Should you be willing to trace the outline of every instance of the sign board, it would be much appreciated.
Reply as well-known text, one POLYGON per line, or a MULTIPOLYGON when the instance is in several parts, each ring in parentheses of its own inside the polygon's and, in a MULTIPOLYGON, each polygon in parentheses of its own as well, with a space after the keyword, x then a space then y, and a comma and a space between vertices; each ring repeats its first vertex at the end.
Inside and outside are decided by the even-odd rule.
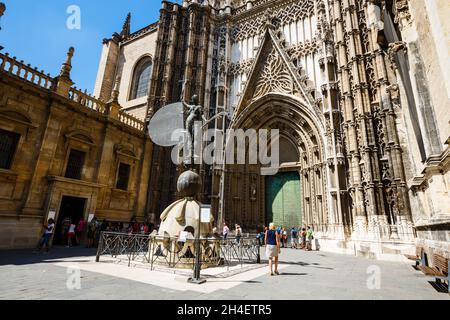
POLYGON ((48 218, 47 220, 53 219, 54 221, 56 217, 56 211, 52 210, 51 211, 50 210, 48 214, 48 218))
POLYGON ((189 232, 183 231, 181 233, 180 231, 179 242, 185 242, 187 241, 188 233, 189 232))
POLYGON ((89 214, 88 221, 89 224, 93 219, 95 216, 94 214, 89 214))
POLYGON ((208 206, 204 205, 202 206, 201 207, 201 223, 210 223, 211 221, 211 206, 208 206))

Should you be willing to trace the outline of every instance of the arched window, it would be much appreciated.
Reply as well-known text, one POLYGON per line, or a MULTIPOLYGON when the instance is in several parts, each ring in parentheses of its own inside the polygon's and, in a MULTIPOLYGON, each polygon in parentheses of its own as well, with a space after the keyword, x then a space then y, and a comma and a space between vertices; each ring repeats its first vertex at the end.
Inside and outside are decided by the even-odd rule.
POLYGON ((147 96, 149 92, 149 88, 150 84, 152 68, 152 62, 151 58, 143 58, 137 65, 134 72, 130 100, 132 100, 147 96))

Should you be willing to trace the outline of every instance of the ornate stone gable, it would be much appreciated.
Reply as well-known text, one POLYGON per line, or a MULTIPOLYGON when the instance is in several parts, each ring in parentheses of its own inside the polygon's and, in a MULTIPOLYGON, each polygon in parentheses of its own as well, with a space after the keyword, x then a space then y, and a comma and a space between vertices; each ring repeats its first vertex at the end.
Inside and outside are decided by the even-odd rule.
POLYGON ((261 98, 270 93, 295 96, 304 105, 315 111, 314 99, 308 91, 299 69, 295 67, 286 51, 283 40, 278 36, 273 25, 268 24, 257 55, 255 58, 239 102, 236 109, 235 116, 239 115, 247 105, 261 98))
POLYGON ((286 94, 293 94, 294 84, 291 76, 288 69, 282 60, 281 56, 276 52, 274 47, 271 52, 268 56, 259 78, 257 82, 255 91, 254 92, 253 101, 271 92, 286 94))

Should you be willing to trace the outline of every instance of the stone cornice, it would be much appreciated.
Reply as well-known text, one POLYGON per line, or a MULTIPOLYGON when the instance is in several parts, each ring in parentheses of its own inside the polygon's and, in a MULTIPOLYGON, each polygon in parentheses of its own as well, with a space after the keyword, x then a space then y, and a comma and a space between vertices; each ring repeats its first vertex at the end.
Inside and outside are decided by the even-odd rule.
POLYGON ((96 188, 98 189, 107 187, 107 185, 99 184, 91 182, 80 180, 76 180, 58 176, 47 176, 47 180, 50 182, 68 184, 83 186, 87 187, 96 188))

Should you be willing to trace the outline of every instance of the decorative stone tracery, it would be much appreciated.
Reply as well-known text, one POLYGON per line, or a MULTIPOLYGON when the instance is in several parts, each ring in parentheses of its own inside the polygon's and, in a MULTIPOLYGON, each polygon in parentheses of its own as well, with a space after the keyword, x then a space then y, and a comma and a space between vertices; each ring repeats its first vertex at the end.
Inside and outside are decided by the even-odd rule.
POLYGON ((279 56, 274 49, 269 55, 266 62, 256 86, 254 94, 254 99, 257 99, 265 95, 270 92, 276 92, 280 93, 291 94, 293 90, 293 82, 292 78, 282 60, 280 56, 279 56))
MULTIPOLYGON (((272 15, 277 19, 282 26, 311 16, 314 12, 314 0, 306 0, 304 1, 299 1, 288 3, 288 5, 272 11, 272 15)), ((265 16, 261 15, 257 17, 252 17, 235 25, 232 29, 231 36, 233 42, 239 41, 262 34, 267 20, 265 16)))

